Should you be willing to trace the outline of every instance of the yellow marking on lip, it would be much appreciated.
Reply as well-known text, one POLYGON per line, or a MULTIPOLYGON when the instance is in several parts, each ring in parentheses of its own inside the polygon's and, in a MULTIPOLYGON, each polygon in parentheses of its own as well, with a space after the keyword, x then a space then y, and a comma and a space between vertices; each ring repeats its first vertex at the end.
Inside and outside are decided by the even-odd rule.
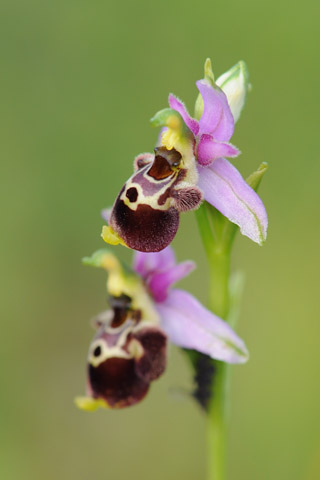
POLYGON ((103 226, 102 232, 101 235, 104 241, 109 244, 113 245, 117 245, 120 244, 126 247, 128 247, 127 246, 123 239, 113 230, 111 226, 103 226))
POLYGON ((106 401, 102 399, 95 399, 90 397, 86 397, 85 396, 81 397, 76 397, 74 401, 75 405, 80 409, 88 411, 94 411, 98 409, 99 407, 104 408, 110 408, 106 401))

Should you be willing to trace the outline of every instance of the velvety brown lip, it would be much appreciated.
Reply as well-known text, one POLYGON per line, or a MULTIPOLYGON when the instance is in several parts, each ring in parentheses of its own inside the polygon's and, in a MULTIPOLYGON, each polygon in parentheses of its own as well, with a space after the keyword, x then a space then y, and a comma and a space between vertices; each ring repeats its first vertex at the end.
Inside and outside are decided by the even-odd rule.
POLYGON ((112 215, 110 221, 111 225, 129 247, 136 250, 144 252, 156 252, 161 250, 171 243, 177 231, 179 224, 179 214, 177 210, 172 207, 167 210, 158 210, 153 208, 148 205, 138 205, 137 210, 133 211, 118 197, 113 209, 112 215))
POLYGON ((95 367, 89 364, 88 369, 89 378, 94 397, 99 398, 103 398, 111 407, 120 408, 136 404, 145 396, 149 388, 149 384, 140 378, 135 371, 135 362, 133 359, 115 358, 109 358, 97 367, 95 367))

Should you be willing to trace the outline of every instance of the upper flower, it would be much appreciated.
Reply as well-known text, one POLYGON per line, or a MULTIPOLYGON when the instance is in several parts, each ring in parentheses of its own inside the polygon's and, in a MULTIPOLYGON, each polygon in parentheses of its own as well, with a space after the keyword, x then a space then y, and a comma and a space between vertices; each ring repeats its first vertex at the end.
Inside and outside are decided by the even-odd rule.
MULTIPOLYGON (((244 179, 236 168, 223 157, 235 157, 241 152, 228 142, 232 136, 234 129, 234 124, 239 118, 246 99, 249 85, 248 80, 248 75, 245 63, 241 61, 221 76, 215 82, 211 68, 211 63, 208 59, 205 64, 205 78, 196 82, 199 92, 195 110, 198 120, 190 116, 185 106, 178 98, 171 94, 169 96, 169 104, 172 109, 180 114, 185 124, 192 133, 194 140, 195 155, 198 166, 198 178, 197 185, 203 193, 204 200, 211 204, 233 223, 238 225, 242 234, 261 245, 266 239, 268 220, 266 210, 260 198, 244 179)), ((169 126, 162 136, 162 141, 165 145, 168 138, 172 137, 169 126)))
POLYGON ((105 269, 109 273, 107 287, 111 309, 97 316, 94 323, 98 330, 89 349, 88 366, 87 397, 77 398, 76 403, 82 409, 93 410, 99 407, 120 408, 138 403, 146 394, 151 381, 156 379, 165 371, 166 361, 167 338, 180 347, 197 350, 213 358, 231 363, 244 363, 248 358, 248 352, 243 342, 228 324, 202 306, 195 297, 185 291, 171 288, 173 284, 187 275, 194 269, 194 263, 189 261, 177 264, 173 250, 169 247, 158 253, 136 253, 132 271, 123 267, 117 259, 106 250, 97 251, 92 257, 85 259, 85 263, 105 269))
POLYGON ((245 102, 248 86, 248 77, 245 62, 240 62, 220 77, 215 83, 210 63, 207 59, 205 66, 205 78, 197 82, 199 93, 195 110, 195 118, 191 117, 183 103, 173 95, 168 96, 170 107, 157 113, 151 121, 154 126, 162 127, 160 138, 154 153, 140 154, 134 161, 134 173, 127 181, 119 193, 108 218, 109 227, 104 227, 102 235, 107 243, 116 244, 121 243, 133 249, 144 252, 158 252, 170 244, 176 234, 179 224, 179 214, 184 211, 196 209, 204 199, 231 221, 239 226, 242 233, 261 245, 265 241, 268 221, 265 208, 260 198, 231 163, 223 157, 235 157, 241 152, 229 142, 234 132, 234 124, 239 117, 245 102))

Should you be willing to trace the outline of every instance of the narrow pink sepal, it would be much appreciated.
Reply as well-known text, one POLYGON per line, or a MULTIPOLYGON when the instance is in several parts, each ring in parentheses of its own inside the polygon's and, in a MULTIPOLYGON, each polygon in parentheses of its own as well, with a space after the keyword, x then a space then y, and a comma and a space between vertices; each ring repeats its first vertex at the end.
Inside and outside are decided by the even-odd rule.
POLYGON ((213 162, 210 166, 204 167, 198 166, 199 178, 198 185, 204 193, 204 198, 232 222, 238 225, 242 234, 248 237, 260 245, 266 240, 268 221, 267 214, 263 202, 254 190, 248 185, 235 167, 224 158, 219 158, 213 162))
POLYGON ((248 359, 248 352, 244 343, 227 323, 209 311, 199 303, 197 299, 185 291, 173 289, 169 293, 167 299, 163 302, 156 305, 156 308, 161 318, 161 327, 167 334, 172 342, 181 347, 190 349, 194 349, 211 357, 220 360, 230 363, 245 363, 248 359))

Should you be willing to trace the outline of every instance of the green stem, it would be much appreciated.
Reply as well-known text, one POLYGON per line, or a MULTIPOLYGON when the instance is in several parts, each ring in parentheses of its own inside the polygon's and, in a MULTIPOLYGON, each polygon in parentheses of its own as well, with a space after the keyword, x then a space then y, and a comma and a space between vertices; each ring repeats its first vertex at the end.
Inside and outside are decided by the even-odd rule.
POLYGON ((207 467, 207 476, 208 480, 224 480, 226 477, 226 449, 227 427, 227 414, 226 410, 228 370, 228 365, 222 362, 216 362, 216 368, 214 380, 214 388, 213 397, 210 403, 208 411, 207 428, 207 456, 208 460, 207 467))
MULTIPOLYGON (((207 476, 208 480, 225 480, 226 476, 226 449, 227 427, 227 403, 228 373, 229 369, 227 364, 223 362, 215 361, 215 369, 212 400, 211 398, 208 410, 207 442, 208 448, 208 469, 207 476)), ((210 258, 210 306, 211 310, 222 318, 226 319, 229 311, 229 287, 230 265, 230 252, 213 248, 210 258)))
MULTIPOLYGON (((231 247, 234 236, 234 232, 229 230, 229 227, 222 215, 206 203, 197 212, 197 220, 201 236, 208 259, 210 275, 210 309, 223 319, 227 319, 230 301, 229 296, 230 258, 231 247)), ((208 457, 207 480, 225 480, 226 476, 226 465, 227 403, 228 377, 228 365, 223 362, 213 361, 215 366, 213 384, 213 393, 212 398, 208 407, 208 422, 207 433, 208 457)))
MULTIPOLYGON (((208 260, 210 275, 210 306, 211 310, 226 321, 235 322, 238 315, 239 303, 244 278, 237 278, 237 288, 232 294, 232 302, 230 298, 230 257, 232 244, 238 227, 230 222, 219 212, 205 201, 202 206, 197 210, 196 214, 199 230, 208 260)), ((208 456, 208 463, 207 480, 226 480, 226 449, 228 393, 230 383, 229 378, 230 367, 225 363, 213 360, 214 370, 212 389, 212 396, 208 408, 208 429, 207 434, 208 456)), ((256 192, 267 169, 267 164, 263 163, 246 181, 256 192)), ((201 117, 201 110, 197 118, 201 117)))
POLYGON ((212 247, 212 251, 209 259, 210 284, 209 299, 210 309, 221 318, 226 319, 229 311, 229 288, 230 266, 230 252, 227 250, 221 249, 217 247, 212 247))

